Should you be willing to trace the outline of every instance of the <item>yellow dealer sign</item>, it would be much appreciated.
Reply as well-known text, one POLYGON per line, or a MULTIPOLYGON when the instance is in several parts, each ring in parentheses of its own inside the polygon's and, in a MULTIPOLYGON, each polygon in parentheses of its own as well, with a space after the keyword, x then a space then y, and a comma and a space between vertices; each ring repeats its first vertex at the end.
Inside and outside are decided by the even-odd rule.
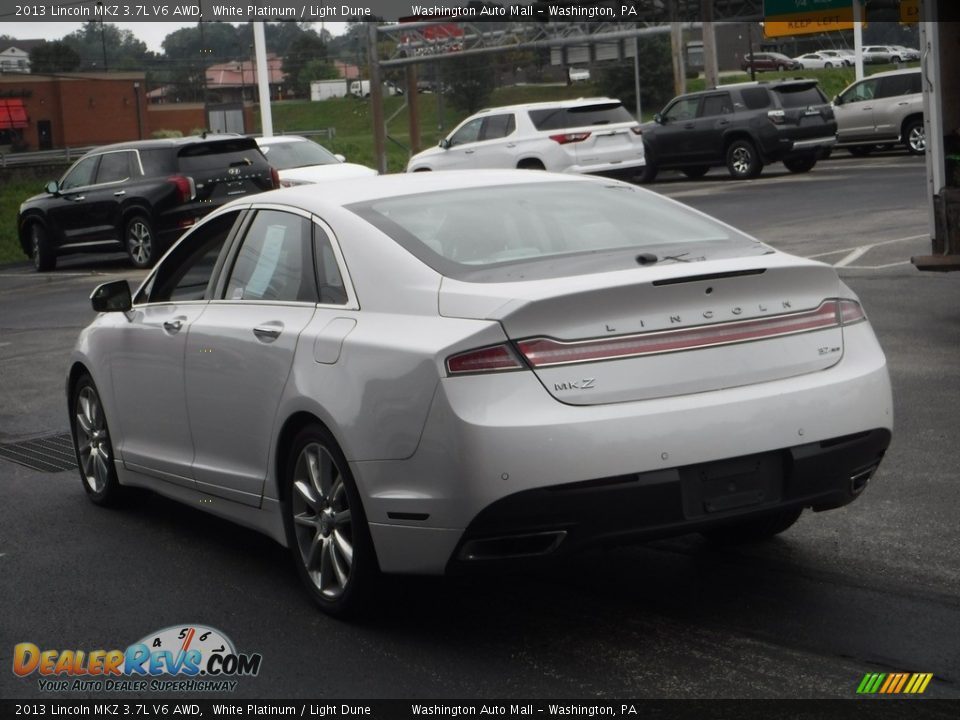
POLYGON ((766 37, 777 37, 828 32, 853 28, 853 13, 852 0, 765 0, 764 5, 765 18, 764 33, 766 37))

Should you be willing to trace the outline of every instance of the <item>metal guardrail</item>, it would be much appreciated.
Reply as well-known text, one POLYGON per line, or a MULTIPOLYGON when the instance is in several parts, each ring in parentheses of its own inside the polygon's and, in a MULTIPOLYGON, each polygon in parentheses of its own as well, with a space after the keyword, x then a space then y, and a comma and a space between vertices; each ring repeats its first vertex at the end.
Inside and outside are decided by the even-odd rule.
POLYGON ((336 127, 329 127, 313 130, 281 130, 276 134, 283 135, 297 135, 307 137, 317 136, 318 137, 323 137, 327 139, 334 139, 336 136, 336 127))
POLYGON ((65 148, 46 151, 0 154, 0 168, 52 164, 60 163, 67 164, 72 162, 96 146, 74 148, 65 148))

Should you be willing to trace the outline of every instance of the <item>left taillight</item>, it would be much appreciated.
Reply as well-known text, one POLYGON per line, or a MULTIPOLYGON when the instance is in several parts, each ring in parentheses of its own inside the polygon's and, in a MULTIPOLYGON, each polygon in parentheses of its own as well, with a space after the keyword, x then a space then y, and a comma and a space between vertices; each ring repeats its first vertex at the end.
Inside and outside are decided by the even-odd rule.
POLYGON ((446 359, 446 368, 449 375, 461 375, 521 370, 525 367, 507 343, 497 344, 454 354, 446 359))
POLYGON ((561 145, 581 142, 589 138, 591 134, 590 132, 576 132, 574 133, 567 133, 551 135, 550 139, 561 145))
POLYGON ((859 302, 848 299, 842 299, 837 302, 841 325, 846 326, 867 320, 865 312, 859 302))
POLYGON ((279 174, 276 168, 270 166, 270 172, 272 184, 273 189, 277 189, 281 187, 281 183, 279 174))

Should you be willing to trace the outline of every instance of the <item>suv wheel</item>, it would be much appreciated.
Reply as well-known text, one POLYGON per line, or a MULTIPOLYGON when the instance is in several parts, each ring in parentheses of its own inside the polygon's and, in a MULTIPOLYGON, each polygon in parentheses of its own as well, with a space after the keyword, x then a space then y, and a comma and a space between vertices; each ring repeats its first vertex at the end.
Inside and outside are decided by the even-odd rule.
POLYGON ((40 222, 33 222, 30 227, 30 238, 31 258, 37 272, 46 272, 54 269, 56 265, 56 255, 51 247, 48 235, 46 230, 40 222))
POLYGON ((150 221, 143 215, 138 214, 131 217, 126 224, 124 234, 124 245, 132 264, 138 268, 147 268, 152 266, 156 258, 157 252, 157 242, 150 221))
POLYGON ((925 130, 922 119, 916 118, 906 123, 903 133, 904 143, 907 149, 911 154, 918 155, 924 154, 926 149, 925 130))
POLYGON ((763 164, 752 141, 745 139, 738 139, 731 143, 726 154, 728 171, 734 179, 748 179, 757 177, 762 172, 763 164))
POLYGON ((786 168, 793 173, 804 173, 808 172, 816 165, 817 159, 815 155, 811 154, 806 154, 784 159, 783 162, 786 168))

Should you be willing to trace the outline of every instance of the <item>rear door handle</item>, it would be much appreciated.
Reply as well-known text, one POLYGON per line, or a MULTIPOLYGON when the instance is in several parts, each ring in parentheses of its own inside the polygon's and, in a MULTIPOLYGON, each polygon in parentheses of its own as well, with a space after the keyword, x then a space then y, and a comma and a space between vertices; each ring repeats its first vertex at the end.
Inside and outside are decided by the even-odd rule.
POLYGON ((283 324, 278 322, 269 322, 252 328, 254 335, 260 340, 264 342, 271 342, 279 337, 283 329, 283 324))
POLYGON ((473 150, 464 150, 465 154, 474 154, 475 151, 473 150))
POLYGON ((126 191, 124 190, 120 190, 113 193, 114 196, 124 196, 126 193, 126 191))
POLYGON ((173 319, 163 322, 163 328, 171 334, 175 334, 181 330, 183 326, 183 321, 187 318, 183 317, 177 317, 173 319))

